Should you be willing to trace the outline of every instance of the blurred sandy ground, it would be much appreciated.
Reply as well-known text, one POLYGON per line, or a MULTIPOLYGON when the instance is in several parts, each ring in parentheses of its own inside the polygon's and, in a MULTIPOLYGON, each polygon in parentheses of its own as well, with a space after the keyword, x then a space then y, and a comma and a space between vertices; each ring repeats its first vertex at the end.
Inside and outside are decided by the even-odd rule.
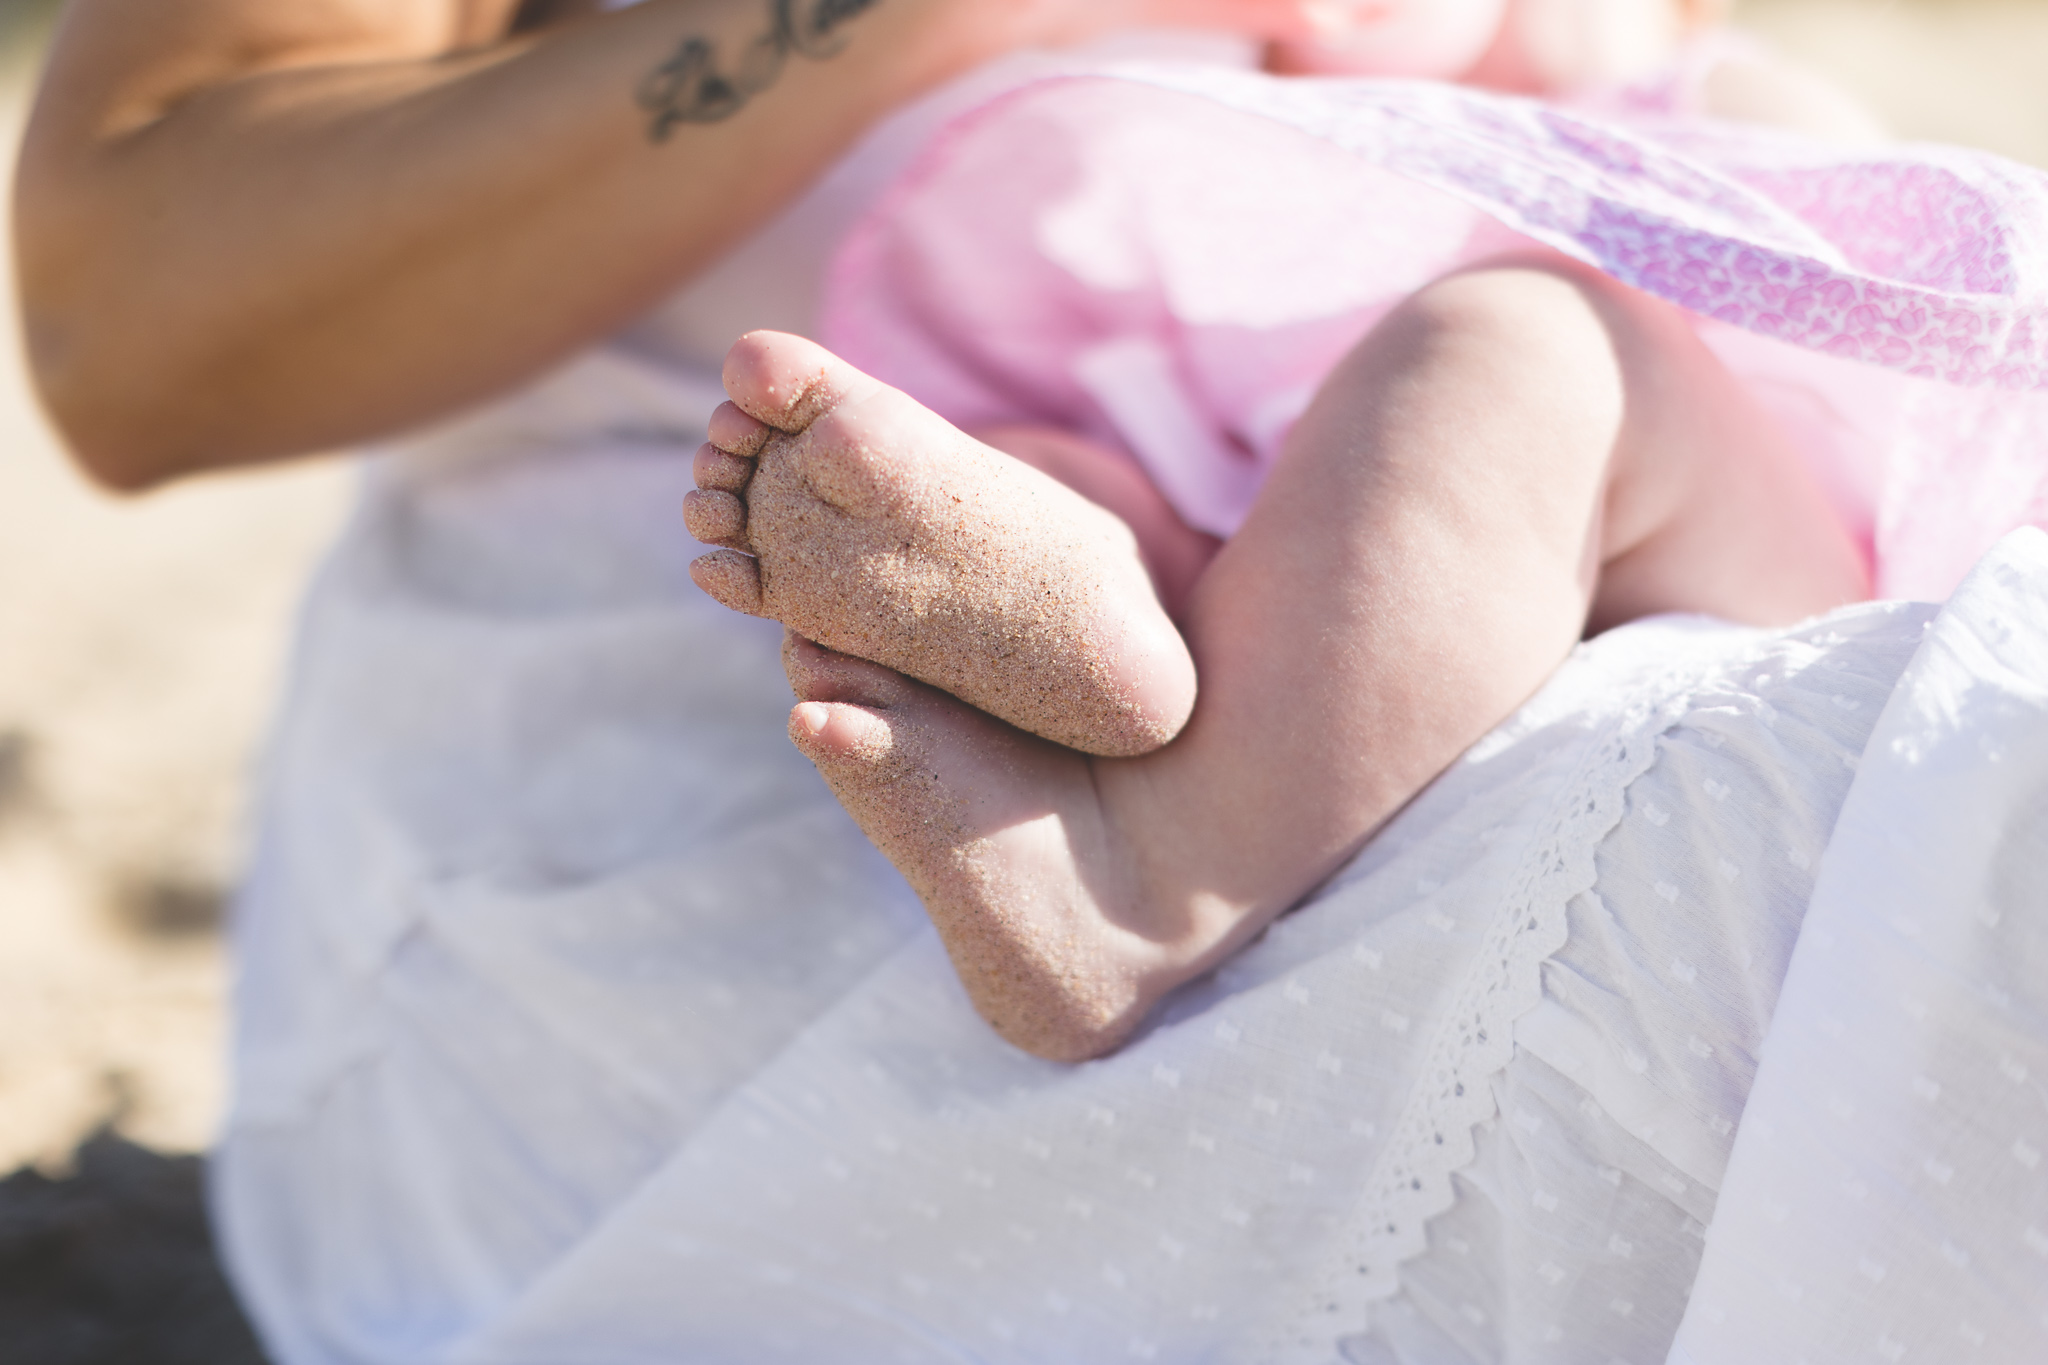
MULTIPOLYGON (((335 465, 190 485, 132 504, 88 490, 66 466, 27 389, 12 321, 0 331, 0 1173, 28 1160, 56 1162, 109 1110, 125 1106, 124 1132, 152 1146, 191 1150, 207 1143, 223 1101, 221 1050, 225 969, 216 931, 220 900, 237 860, 242 777, 280 671, 291 602, 344 504, 347 471, 335 465)), ((0 140, 10 164, 24 114, 34 33, 19 33, 0 76, 0 140)), ((13 317, 11 277, 5 282, 7 318, 13 317)))
POLYGON ((1737 21, 1863 99, 1901 137, 1975 145, 2048 168, 2048 0, 1735 0, 1737 21))
MULTIPOLYGON (((346 501, 346 472, 333 466, 203 482, 126 505, 89 492, 67 469, 27 393, 11 328, 0 342, 0 1172, 24 1161, 60 1164, 84 1131, 122 1104, 124 1132, 154 1147, 195 1150, 207 1142, 225 1095, 220 1060, 225 969, 216 931, 219 898, 234 874, 240 842, 243 778, 280 673, 292 600, 346 501)), ((1862 96, 1906 136, 1972 142, 2048 167, 2048 0, 1746 0, 1742 20, 1862 96)), ((0 78, 0 138, 13 147, 26 94, 20 55, 0 78)))

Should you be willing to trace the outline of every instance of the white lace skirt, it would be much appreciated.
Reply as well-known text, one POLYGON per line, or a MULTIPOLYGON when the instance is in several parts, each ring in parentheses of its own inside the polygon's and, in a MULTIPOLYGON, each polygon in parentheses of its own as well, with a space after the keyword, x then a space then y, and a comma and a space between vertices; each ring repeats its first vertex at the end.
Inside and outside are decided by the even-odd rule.
MULTIPOLYGON (((257 871, 241 913, 236 1105, 215 1165, 216 1210, 235 1277, 281 1365, 559 1365, 563 1362, 1640 1361, 1663 1359, 1681 1325, 1813 883, 1873 728, 1936 615, 1932 607, 1869 605, 1779 633, 1668 619, 1620 629, 1581 649, 1541 696, 1447 772, 1345 871, 1212 978, 1185 988, 1125 1050, 1079 1068, 1040 1063, 999 1043, 971 1011, 913 900, 786 743, 774 628, 722 614, 689 587, 672 512, 688 482, 687 447, 635 433, 519 459, 500 432, 439 439, 388 464, 318 590, 269 769, 257 871)), ((1999 1201, 2048 1212, 2037 1184, 1999 1201)))

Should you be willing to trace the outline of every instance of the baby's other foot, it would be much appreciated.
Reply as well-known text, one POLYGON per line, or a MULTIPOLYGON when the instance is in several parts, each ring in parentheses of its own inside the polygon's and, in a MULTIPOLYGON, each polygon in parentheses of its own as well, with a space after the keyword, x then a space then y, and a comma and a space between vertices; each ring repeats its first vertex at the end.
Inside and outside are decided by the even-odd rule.
POLYGON ((801 337, 760 331, 743 337, 727 356, 723 378, 732 401, 716 412, 685 513, 697 538, 729 547, 695 561, 692 575, 707 592, 733 609, 773 618, 833 650, 883 664, 1057 744, 1101 755, 1136 755, 1158 747, 1177 734, 1193 707, 1196 672, 1185 645, 1158 601, 1129 530, 1117 518, 1036 470, 972 439, 927 409, 801 337))
POLYGON ((1021 732, 937 690, 869 662, 828 651, 789 632, 784 645, 785 668, 800 702, 790 714, 790 738, 813 760, 840 802, 919 894, 977 1011, 1009 1042, 1044 1058, 1076 1062, 1121 1043, 1157 997, 1188 973, 1165 971, 1177 961, 1172 947, 1118 925, 1116 911, 1136 900, 1134 879, 1103 824, 1088 757, 1021 732))

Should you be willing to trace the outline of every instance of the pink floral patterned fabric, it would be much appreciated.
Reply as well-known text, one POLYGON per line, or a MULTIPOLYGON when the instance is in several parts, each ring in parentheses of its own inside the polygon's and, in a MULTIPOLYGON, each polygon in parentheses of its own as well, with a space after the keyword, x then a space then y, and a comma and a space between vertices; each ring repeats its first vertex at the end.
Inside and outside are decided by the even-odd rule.
POLYGON ((1130 451, 1191 523, 1227 535, 1242 517, 1285 433, 1328 368, 1396 301, 1449 269, 1532 241, 1564 252, 1698 315, 1702 334, 1794 437, 1870 551, 1881 595, 1940 598, 2004 531, 2048 521, 2048 175, 1980 152, 1920 145, 1857 152, 1705 120, 1567 109, 1421 82, 1283 80, 1231 69, 1151 67, 1046 83, 986 106, 950 128, 848 241, 834 271, 825 317, 827 344, 963 425, 1051 421, 1130 451))

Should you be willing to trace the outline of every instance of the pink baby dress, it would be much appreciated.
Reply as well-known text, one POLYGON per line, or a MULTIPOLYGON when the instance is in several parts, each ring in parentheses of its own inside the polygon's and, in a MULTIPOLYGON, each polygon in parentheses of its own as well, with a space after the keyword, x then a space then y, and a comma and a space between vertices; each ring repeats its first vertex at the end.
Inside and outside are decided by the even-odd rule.
POLYGON ((1192 526, 1227 536, 1241 520, 1289 428, 1332 365, 1396 302, 1446 271, 1532 242, 1556 249, 1693 312, 1703 336, 1793 438, 1872 557, 1879 596, 1941 599, 2004 531, 2048 517, 2048 175, 1985 154, 1922 144, 1853 151, 1754 128, 1673 115, 1677 89, 1570 109, 1422 82, 1279 79, 1248 71, 1157 67, 1035 86, 954 123, 848 240, 833 271, 824 324, 828 345, 961 425, 1048 422, 1128 451, 1192 526))

